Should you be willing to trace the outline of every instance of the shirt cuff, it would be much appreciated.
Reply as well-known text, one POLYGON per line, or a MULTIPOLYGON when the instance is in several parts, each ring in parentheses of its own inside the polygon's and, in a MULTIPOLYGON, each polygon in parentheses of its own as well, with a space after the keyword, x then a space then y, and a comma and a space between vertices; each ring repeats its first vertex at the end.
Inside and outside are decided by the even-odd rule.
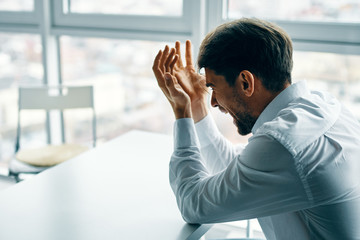
POLYGON ((198 147, 200 146, 199 141, 197 137, 195 128, 194 123, 192 118, 182 118, 176 120, 174 126, 174 149, 185 148, 193 146, 197 146, 198 147))
POLYGON ((217 138, 220 134, 221 135, 216 125, 214 120, 210 114, 207 115, 207 116, 200 121, 195 124, 197 135, 199 139, 201 146, 204 147, 210 144, 212 144, 213 140, 217 138))

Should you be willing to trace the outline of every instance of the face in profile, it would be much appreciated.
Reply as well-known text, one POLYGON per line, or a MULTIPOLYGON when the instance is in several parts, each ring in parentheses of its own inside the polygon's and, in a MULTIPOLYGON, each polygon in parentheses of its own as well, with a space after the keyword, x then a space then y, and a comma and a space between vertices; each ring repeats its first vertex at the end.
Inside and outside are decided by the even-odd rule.
POLYGON ((237 128, 239 135, 246 135, 250 133, 256 121, 256 118, 252 116, 249 108, 245 100, 245 97, 240 90, 236 85, 232 86, 229 85, 224 76, 215 74, 215 72, 210 69, 205 68, 206 80, 206 86, 212 88, 211 101, 211 105, 214 107, 218 107, 221 112, 225 113, 229 113, 233 118, 233 122, 237 128))

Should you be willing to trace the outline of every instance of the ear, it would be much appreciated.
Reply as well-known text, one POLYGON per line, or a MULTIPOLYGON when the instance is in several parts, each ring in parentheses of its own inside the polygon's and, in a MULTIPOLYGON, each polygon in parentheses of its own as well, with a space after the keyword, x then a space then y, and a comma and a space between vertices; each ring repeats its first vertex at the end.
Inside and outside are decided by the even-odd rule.
POLYGON ((253 95, 255 87, 254 75, 249 71, 248 70, 245 70, 241 71, 237 79, 236 78, 236 83, 243 92, 246 95, 244 96, 250 97, 253 95))

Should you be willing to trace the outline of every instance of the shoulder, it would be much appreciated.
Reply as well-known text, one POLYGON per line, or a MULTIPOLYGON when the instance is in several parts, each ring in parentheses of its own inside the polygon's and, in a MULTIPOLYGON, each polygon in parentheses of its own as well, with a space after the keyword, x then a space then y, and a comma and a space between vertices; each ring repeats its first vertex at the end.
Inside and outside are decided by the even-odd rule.
POLYGON ((268 135, 280 142, 292 155, 295 155, 328 131, 334 124, 339 117, 341 109, 341 104, 336 99, 329 95, 319 92, 313 92, 307 96, 301 97, 289 103, 285 108, 280 111, 274 119, 263 124, 257 131, 255 135, 268 135))

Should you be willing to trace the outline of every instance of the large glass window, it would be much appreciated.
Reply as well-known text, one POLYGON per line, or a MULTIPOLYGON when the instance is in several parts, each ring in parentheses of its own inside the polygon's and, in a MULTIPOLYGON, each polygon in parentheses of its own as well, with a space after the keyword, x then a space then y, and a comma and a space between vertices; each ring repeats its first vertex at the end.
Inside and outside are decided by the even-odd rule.
MULTIPOLYGON (((61 39, 61 55, 63 84, 93 84, 95 89, 95 105, 97 116, 97 131, 100 141, 111 139, 130 129, 140 129, 159 132, 170 132, 174 118, 170 107, 158 86, 151 68, 153 60, 159 49, 164 47, 166 43, 143 41, 121 40, 116 40, 97 38, 79 38, 64 36, 61 39)), ((73 114, 70 118, 65 118, 65 125, 71 125, 70 121, 74 121, 75 117, 73 114)), ((79 118, 83 117, 80 113, 79 118)))
POLYGON ((70 10, 70 12, 77 13, 89 13, 112 14, 139 15, 162 15, 180 16, 182 13, 182 0, 174 0, 170 1, 166 0, 124 0, 120 1, 116 0, 91 1, 87 0, 70 0, 70 6, 65 8, 70 10))
POLYGON ((294 82, 301 80, 306 80, 311 89, 327 91, 334 95, 348 107, 356 116, 360 121, 360 70, 358 66, 360 65, 360 55, 346 55, 329 53, 309 52, 305 52, 295 51, 294 56, 294 61, 293 78, 294 82))
POLYGON ((0 11, 33 11, 34 9, 34 0, 0 0, 0 11))
MULTIPOLYGON (((23 85, 37 85, 42 83, 43 75, 42 60, 42 47, 40 41, 40 37, 36 35, 22 34, 8 34, 0 33, 0 127, 0 162, 6 162, 13 156, 14 152, 17 118, 18 100, 18 86, 23 85)), ((33 139, 41 141, 43 137, 38 138, 38 135, 45 136, 45 127, 39 123, 44 123, 44 117, 41 113, 28 115, 25 114, 22 118, 22 126, 24 126, 24 130, 22 133, 23 146, 27 144, 27 139, 33 139)), ((47 143, 45 137, 43 142, 47 143)))
POLYGON ((288 20, 311 21, 325 21, 348 22, 360 22, 360 4, 358 0, 305 0, 299 1, 277 0, 228 0, 228 18, 250 17, 254 17, 278 20, 288 20))

